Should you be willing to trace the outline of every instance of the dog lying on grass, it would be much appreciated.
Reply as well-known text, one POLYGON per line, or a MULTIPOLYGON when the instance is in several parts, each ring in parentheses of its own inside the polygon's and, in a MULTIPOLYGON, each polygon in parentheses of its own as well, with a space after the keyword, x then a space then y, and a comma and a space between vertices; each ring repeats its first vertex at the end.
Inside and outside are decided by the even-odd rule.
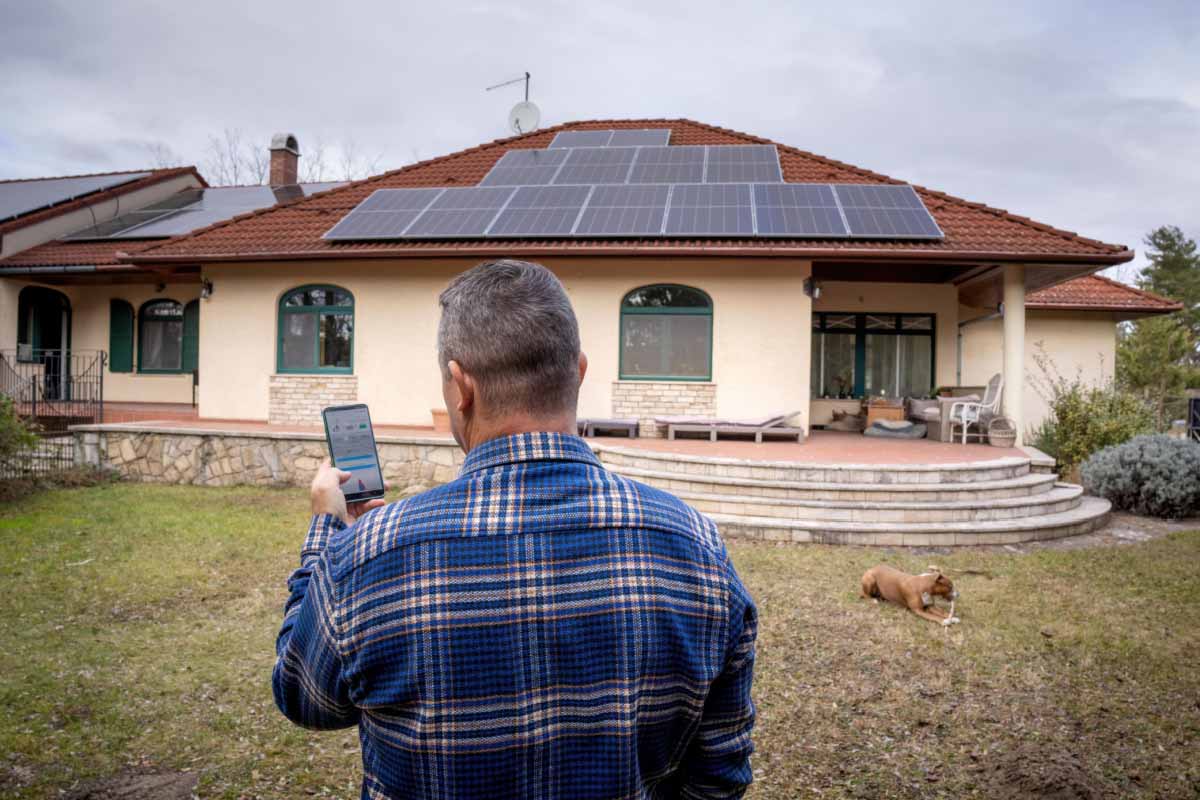
POLYGON ((863 598, 883 599, 907 608, 919 617, 947 626, 961 622, 953 613, 953 606, 958 594, 950 580, 937 569, 917 575, 910 575, 886 565, 878 565, 866 571, 862 576, 861 591, 863 598), (944 597, 950 601, 951 607, 949 612, 935 606, 933 597, 944 597))

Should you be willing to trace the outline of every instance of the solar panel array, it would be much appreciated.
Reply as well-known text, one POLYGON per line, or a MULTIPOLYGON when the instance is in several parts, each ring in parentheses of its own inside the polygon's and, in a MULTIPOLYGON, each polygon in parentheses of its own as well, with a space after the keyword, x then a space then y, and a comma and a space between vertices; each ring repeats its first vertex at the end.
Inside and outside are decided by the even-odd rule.
MULTIPOLYGON (((88 240, 162 238, 184 234, 239 215, 342 185, 340 182, 282 187, 253 186, 243 187, 214 187, 183 190, 159 202, 127 212, 66 237, 70 241, 88 240)), ((368 230, 393 230, 398 222, 394 219, 388 222, 368 216, 355 222, 358 227, 371 220, 368 230)), ((425 208, 426 202, 413 212, 413 217, 425 208)))
POLYGON ((622 129, 620 130, 571 131, 558 132, 549 146, 551 149, 581 147, 624 147, 650 145, 668 145, 670 137, 671 129, 622 129))
POLYGON ((71 200, 89 194, 118 186, 149 176, 150 172, 137 172, 101 175, 6 181, 0 182, 0 221, 5 220, 71 200))
POLYGON ((479 185, 488 186, 563 185, 617 183, 730 183, 783 182, 777 149, 770 145, 691 146, 618 146, 593 144, 595 131, 566 131, 557 135, 580 134, 566 141, 575 143, 546 150, 510 150, 499 159, 479 185))
MULTIPOLYGON (((332 240, 403 239, 621 237, 757 237, 883 239, 941 239, 943 234, 910 185, 800 184, 768 183, 592 183, 586 184, 464 187, 441 189, 381 189, 374 192, 324 236, 332 240)), ((757 167, 754 161, 741 161, 736 168, 757 167)))

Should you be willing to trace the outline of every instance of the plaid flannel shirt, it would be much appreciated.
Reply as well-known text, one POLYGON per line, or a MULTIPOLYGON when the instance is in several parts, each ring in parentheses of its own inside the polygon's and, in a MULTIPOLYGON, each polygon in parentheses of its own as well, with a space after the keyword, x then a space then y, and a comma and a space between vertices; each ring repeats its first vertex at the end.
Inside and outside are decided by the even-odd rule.
POLYGON ((471 450, 456 481, 368 513, 349 529, 328 514, 314 518, 290 587, 272 680, 277 705, 288 718, 305 727, 325 729, 359 726, 363 765, 362 798, 533 798, 739 798, 751 780, 752 678, 757 615, 712 522, 671 495, 604 470, 585 442, 569 434, 533 433, 498 438, 471 450))

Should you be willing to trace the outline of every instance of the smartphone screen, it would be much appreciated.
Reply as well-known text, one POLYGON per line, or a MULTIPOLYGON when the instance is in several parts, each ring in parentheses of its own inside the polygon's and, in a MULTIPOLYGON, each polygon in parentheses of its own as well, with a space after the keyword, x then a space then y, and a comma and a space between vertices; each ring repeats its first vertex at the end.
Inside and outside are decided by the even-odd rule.
POLYGON ((384 496, 384 486, 374 437, 367 406, 363 404, 325 408, 323 412, 328 444, 333 465, 339 469, 351 473, 350 479, 341 486, 347 501, 352 502, 384 496))

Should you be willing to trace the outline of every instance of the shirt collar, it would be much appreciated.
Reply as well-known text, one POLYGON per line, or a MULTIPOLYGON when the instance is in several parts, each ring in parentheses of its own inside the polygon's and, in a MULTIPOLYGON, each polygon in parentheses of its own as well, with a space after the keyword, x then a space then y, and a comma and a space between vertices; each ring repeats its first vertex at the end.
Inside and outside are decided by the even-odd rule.
POLYGON ((466 455, 460 475, 501 465, 532 461, 572 461, 601 466, 599 461, 586 442, 578 436, 551 432, 532 432, 504 436, 487 441, 473 449, 466 455))

